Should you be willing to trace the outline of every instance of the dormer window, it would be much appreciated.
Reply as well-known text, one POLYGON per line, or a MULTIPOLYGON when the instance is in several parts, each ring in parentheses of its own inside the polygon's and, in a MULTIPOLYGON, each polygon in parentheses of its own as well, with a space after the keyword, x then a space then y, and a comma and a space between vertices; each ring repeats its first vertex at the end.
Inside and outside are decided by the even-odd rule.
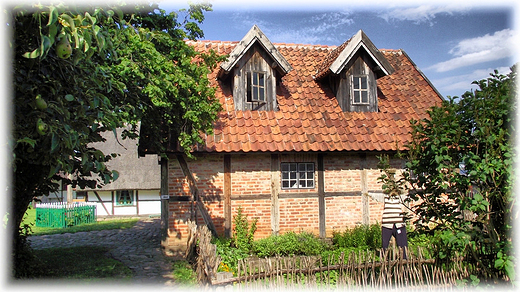
POLYGON ((266 73, 264 72, 252 71, 254 72, 247 72, 247 102, 266 102, 266 80, 265 82, 266 73))
POLYGON ((357 105, 361 105, 368 104, 369 102, 369 94, 368 79, 368 75, 353 75, 352 78, 352 104, 357 105))
POLYGON ((287 61, 259 28, 255 25, 237 45, 229 55, 229 59, 221 64, 219 74, 219 78, 225 82, 230 82, 235 110, 240 111, 256 110, 257 111, 274 111, 278 110, 276 91, 277 81, 292 69, 291 65, 287 61))
POLYGON ((388 61, 364 33, 361 29, 358 33, 338 47, 331 51, 321 64, 317 68, 316 76, 314 76, 315 80, 320 81, 327 85, 331 89, 337 100, 339 105, 344 112, 378 112, 377 79, 391 74, 394 70, 388 61))

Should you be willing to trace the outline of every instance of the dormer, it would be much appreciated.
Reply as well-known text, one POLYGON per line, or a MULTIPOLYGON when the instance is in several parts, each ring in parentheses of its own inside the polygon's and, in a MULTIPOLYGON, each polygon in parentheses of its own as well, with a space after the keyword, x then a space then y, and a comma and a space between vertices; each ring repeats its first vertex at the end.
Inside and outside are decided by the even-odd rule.
POLYGON ((390 64, 383 55, 370 40, 361 29, 353 37, 331 52, 318 69, 315 79, 327 84, 333 91, 337 99, 340 106, 344 112, 374 112, 378 111, 377 89, 377 79, 392 74, 394 70, 390 64))
POLYGON ((220 68, 219 77, 223 80, 230 80, 232 88, 235 110, 277 110, 276 90, 277 80, 292 70, 291 66, 258 27, 255 24, 246 35, 233 50, 230 54, 227 61, 221 64, 220 68))

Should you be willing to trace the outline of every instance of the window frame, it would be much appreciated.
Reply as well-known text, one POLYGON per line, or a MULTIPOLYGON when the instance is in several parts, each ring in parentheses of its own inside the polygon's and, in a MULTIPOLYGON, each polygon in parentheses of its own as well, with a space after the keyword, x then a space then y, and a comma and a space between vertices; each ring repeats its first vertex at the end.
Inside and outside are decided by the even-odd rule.
POLYGON ((366 105, 370 104, 370 92, 369 79, 369 75, 365 74, 353 74, 355 75, 351 75, 351 104, 354 105, 366 105), (360 94, 359 95, 359 100, 360 101, 356 102, 356 93, 360 94), (363 93, 366 93, 366 102, 363 101, 363 93), (356 88, 356 80, 359 80, 359 87, 361 88, 356 88), (367 88, 363 88, 363 81, 362 83, 363 77, 366 81, 364 85, 367 88))
POLYGON ((281 179, 281 188, 285 190, 286 189, 314 189, 316 185, 315 180, 316 176, 315 171, 315 164, 312 162, 283 162, 280 167, 281 179), (309 174, 312 174, 312 177, 309 177, 309 174))
POLYGON ((247 88, 246 93, 246 101, 250 103, 267 103, 267 72, 263 71, 255 70, 251 70, 246 72, 246 84, 247 88), (260 84, 260 80, 262 80, 263 84, 260 84), (254 97, 256 92, 256 98, 254 97))
POLYGON ((134 194, 135 194, 134 190, 117 190, 115 200, 116 206, 133 206, 135 201, 135 199, 134 194), (129 201, 127 200, 122 199, 121 195, 122 196, 124 192, 127 192, 128 193, 129 201))

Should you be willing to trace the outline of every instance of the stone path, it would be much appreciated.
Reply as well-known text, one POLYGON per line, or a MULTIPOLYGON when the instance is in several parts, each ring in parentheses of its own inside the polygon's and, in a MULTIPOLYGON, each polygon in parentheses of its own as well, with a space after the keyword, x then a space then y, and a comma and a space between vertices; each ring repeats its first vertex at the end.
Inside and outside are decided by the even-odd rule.
POLYGON ((172 259, 163 254, 160 245, 160 219, 156 218, 141 218, 133 228, 125 229, 84 232, 51 235, 33 236, 29 237, 30 244, 35 249, 40 249, 52 247, 93 246, 102 246, 110 248, 109 256, 120 261, 130 268, 133 272, 132 284, 154 284, 164 286, 175 286, 172 276, 172 259))

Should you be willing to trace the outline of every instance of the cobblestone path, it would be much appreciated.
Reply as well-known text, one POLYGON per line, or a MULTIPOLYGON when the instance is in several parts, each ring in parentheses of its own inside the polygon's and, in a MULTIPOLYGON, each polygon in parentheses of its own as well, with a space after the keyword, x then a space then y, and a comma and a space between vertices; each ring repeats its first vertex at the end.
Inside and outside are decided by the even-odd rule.
POLYGON ((29 241, 34 249, 40 249, 52 247, 95 246, 103 246, 110 248, 109 255, 113 258, 120 261, 130 268, 133 272, 133 279, 132 283, 141 284, 154 284, 164 286, 175 286, 172 276, 172 259, 163 254, 160 245, 160 219, 156 218, 141 218, 133 228, 125 229, 84 232, 51 235, 33 236, 29 237, 29 241))

